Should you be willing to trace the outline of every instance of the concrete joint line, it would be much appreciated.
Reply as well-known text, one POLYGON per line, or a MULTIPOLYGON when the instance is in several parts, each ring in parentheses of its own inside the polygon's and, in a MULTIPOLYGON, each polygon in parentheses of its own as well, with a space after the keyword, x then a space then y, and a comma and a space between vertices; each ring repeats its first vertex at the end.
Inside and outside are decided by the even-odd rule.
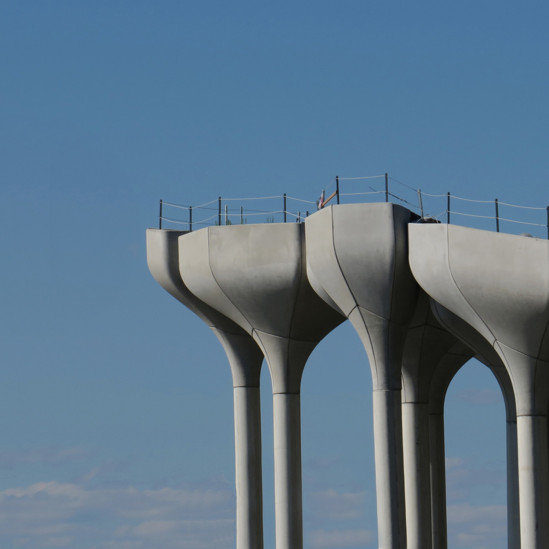
POLYGON ((456 281, 454 277, 454 273, 452 272, 450 256, 450 234, 449 227, 447 227, 446 232, 447 265, 449 275, 450 275, 453 284, 458 293, 473 313, 478 321, 484 326, 488 333, 490 333, 495 343, 497 339, 494 334, 490 328, 465 296, 456 281))
POLYGON ((251 333, 255 333, 259 337, 263 334, 288 340, 288 342, 305 343, 317 343, 317 341, 313 340, 295 339, 288 336, 276 334, 262 330, 259 330, 255 328, 253 328, 251 333))

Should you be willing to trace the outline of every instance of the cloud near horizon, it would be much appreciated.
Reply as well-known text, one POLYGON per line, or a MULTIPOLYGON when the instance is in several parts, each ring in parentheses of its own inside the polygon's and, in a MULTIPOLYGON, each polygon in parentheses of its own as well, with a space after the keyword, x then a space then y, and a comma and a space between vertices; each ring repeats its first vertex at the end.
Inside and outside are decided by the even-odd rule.
POLYGON ((310 532, 310 546, 316 549, 333 549, 356 548, 369 546, 375 540, 375 534, 369 530, 363 529, 350 529, 346 530, 336 530, 332 531, 318 530, 310 532))
POLYGON ((484 506, 465 504, 449 505, 447 510, 448 518, 448 537, 450 542, 454 542, 456 546, 474 549, 496 549, 506 546, 507 540, 507 509, 505 505, 488 505, 484 506))
POLYGON ((234 545, 234 493, 229 489, 204 487, 192 489, 180 488, 164 488, 153 490, 139 490, 131 486, 88 489, 74 483, 41 482, 22 488, 14 488, 0 491, 0 547, 14 546, 33 549, 42 548, 70 547, 106 549, 155 549, 159 547, 166 549, 217 549, 234 545))

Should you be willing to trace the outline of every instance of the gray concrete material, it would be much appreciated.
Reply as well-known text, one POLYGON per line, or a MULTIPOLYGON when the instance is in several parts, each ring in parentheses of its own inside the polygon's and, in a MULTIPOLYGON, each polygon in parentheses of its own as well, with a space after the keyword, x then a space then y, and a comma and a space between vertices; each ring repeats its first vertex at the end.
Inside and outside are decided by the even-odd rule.
MULTIPOLYGON (((436 396, 432 394, 432 380, 447 379, 448 362, 463 364, 475 355, 474 351, 464 344, 460 343, 460 339, 440 323, 438 318, 432 312, 431 301, 425 292, 420 290, 414 315, 407 330, 402 359, 402 401, 410 403, 416 402, 427 403, 436 396), (434 375, 439 368, 443 368, 445 372, 434 375), (453 360, 448 359, 447 355, 455 356, 453 360)), ((447 386, 444 386, 442 394, 442 403, 447 386)))
POLYGON ((162 287, 205 322, 212 330, 226 351, 231 368, 234 387, 243 386, 258 387, 263 356, 257 345, 241 327, 231 320, 211 307, 191 293, 180 277, 179 268, 179 255, 178 238, 188 233, 184 231, 177 231, 153 229, 148 229, 146 234, 147 242, 147 260, 149 269, 154 278, 162 287))
POLYGON ((402 422, 400 392, 392 390, 375 390, 373 395, 374 452, 375 456, 377 510, 378 520, 378 543, 379 549, 406 549, 406 513, 404 493, 404 471, 402 447, 402 422))
MULTIPOLYGON (((458 342, 444 358, 435 372, 431 385, 431 395, 429 401, 429 414, 431 446, 431 475, 433 504, 432 508, 433 522, 433 549, 447 549, 445 511, 446 507, 445 492, 444 437, 444 402, 448 387, 455 375, 466 361, 470 359, 473 351, 464 344, 458 342)), ((508 549, 515 549, 520 547, 519 517, 516 409, 510 376, 493 348, 489 354, 486 341, 481 345, 484 355, 474 357, 484 362, 486 356, 491 356, 493 363, 484 363, 491 370, 499 385, 505 402, 506 420, 507 485, 507 509, 508 549)), ((456 328, 461 340, 468 339, 473 343, 478 343, 481 336, 473 333, 473 329, 450 312, 437 304, 437 314, 441 313, 446 325, 456 328)))
POLYGON ((261 442, 259 388, 260 373, 263 356, 254 340, 241 328, 194 296, 186 287, 182 281, 179 273, 178 238, 187 232, 150 229, 146 232, 147 248, 147 259, 150 272, 158 283, 167 291, 197 315, 210 327, 222 345, 227 355, 232 372, 235 422, 235 478, 237 497, 236 509, 237 537, 236 549, 262 549, 263 544, 261 442))
POLYGON ((431 503, 432 549, 447 549, 447 519, 445 447, 444 404, 448 388, 453 378, 459 370, 472 356, 472 350, 458 340, 441 359, 433 373, 430 385, 430 393, 428 404, 429 453, 430 465, 431 503))
POLYGON ((410 226, 410 261, 415 277, 424 289, 438 302, 468 323, 493 346, 510 374, 517 407, 517 422, 521 547, 525 549, 539 549, 549 546, 549 462, 547 458, 547 409, 549 386, 549 344, 547 335, 549 320, 549 242, 542 240, 445 225, 421 226, 410 226))
POLYGON ((425 531, 429 524, 423 511, 430 499, 425 489, 431 484, 432 509, 431 513, 433 549, 443 549, 447 548, 446 519, 443 404, 449 384, 462 365, 475 355, 491 369, 499 384, 505 401, 507 429, 507 498, 508 548, 513 549, 519 546, 518 477, 516 435, 516 410, 510 377, 497 353, 473 328, 439 304, 430 301, 422 291, 410 326, 403 356, 403 397, 404 459, 406 490, 407 528, 408 549, 430 546, 425 531), (425 454, 430 454, 430 484, 425 459, 425 454), (424 405, 429 402, 428 421, 425 416, 424 405), (475 347, 474 351, 458 340, 469 342, 475 347), (425 424, 430 425, 426 434, 425 424))
POLYGON ((265 355, 271 375, 274 398, 276 533, 277 549, 297 549, 302 548, 300 415, 299 398, 301 377, 306 360, 318 342, 330 331, 343 321, 344 317, 325 304, 312 290, 306 277, 305 268, 303 225, 295 223, 212 227, 179 238, 180 273, 184 282, 197 297, 230 318, 255 339, 265 355))
POLYGON ((311 288, 305 274, 303 244, 303 225, 293 223, 212 227, 188 234, 179 240, 180 252, 180 273, 188 288, 202 300, 235 322, 255 339, 266 355, 273 380, 275 393, 298 392, 301 373, 307 357, 322 338, 345 319, 325 304, 311 288), (292 356, 293 367, 272 368, 272 360, 286 362, 292 356), (295 366, 299 360, 301 369, 295 366))
POLYGON ((549 462, 547 443, 547 431, 548 427, 547 416, 523 415, 517 417, 517 436, 519 471, 520 530, 521 549, 541 549, 549 546, 548 518, 549 498, 547 486, 549 482, 548 466, 549 462))
MULTIPOLYGON (((462 344, 438 323, 431 311, 428 295, 420 291, 414 315, 407 332, 402 361, 402 395, 403 441, 407 536, 407 549, 421 549, 434 546, 438 548, 446 546, 445 460, 437 448, 430 445, 430 417, 429 412, 430 400, 439 398, 432 390, 433 383, 444 394, 451 379, 458 368, 473 356, 473 352, 462 344), (447 383, 441 387, 441 378, 447 383), (431 470, 434 465, 436 474, 431 470)), ((442 411, 438 423, 433 420, 431 429, 443 428, 442 411)), ((433 434, 437 441, 443 440, 443 432, 433 434)))
POLYGON ((510 420, 508 419, 506 425, 506 438, 507 486, 507 518, 508 540, 508 549, 520 549, 520 519, 519 496, 518 452, 517 425, 517 418, 510 420))
POLYGON ((263 548, 262 484, 262 468, 260 398, 260 387, 252 387, 240 386, 233 389, 234 407, 235 448, 239 449, 235 453, 235 473, 237 512, 236 517, 237 549, 263 548))
POLYGON ((408 402, 402 402, 403 454, 405 493, 406 527, 407 549, 419 549, 432 547, 430 458, 429 435, 429 417, 426 403, 408 402))
POLYGON ((407 227, 411 215, 408 210, 391 204, 358 204, 327 207, 306 219, 307 266, 308 277, 317 294, 347 316, 361 338, 369 358, 374 388, 374 425, 379 547, 383 549, 404 548, 406 543, 402 446, 401 385, 401 363, 403 347, 408 325, 414 310, 418 289, 408 266, 407 227))
POLYGON ((432 549, 447 549, 447 518, 445 448, 444 421, 444 402, 448 387, 457 372, 471 357, 472 351, 458 340, 439 361, 430 381, 430 392, 428 402, 429 458, 430 463, 431 509, 432 549))
POLYGON ((457 341, 439 361, 430 381, 430 392, 428 402, 429 453, 430 461, 431 503, 432 549, 447 549, 447 518, 445 449, 444 430, 444 402, 448 387, 457 372, 471 357, 472 351, 464 344, 457 341))
POLYGON ((447 549, 447 517, 445 452, 444 423, 444 415, 431 413, 429 416, 429 438, 431 505, 432 549, 447 549))
POLYGON ((302 484, 301 455, 300 397, 298 394, 279 394, 273 394, 274 442, 275 476, 276 549, 289 549, 300 548, 303 544, 302 505, 301 488, 302 484))
POLYGON ((350 319, 362 340, 370 356, 375 389, 401 389, 400 359, 395 362, 389 358, 393 354, 400 356, 407 327, 414 311, 418 288, 408 267, 407 248, 407 225, 411 214, 407 209, 391 204, 354 204, 327 207, 306 219, 307 273, 314 290, 321 296, 329 296, 331 302, 350 319), (381 367, 387 360, 391 360, 392 368, 381 367))
POLYGON ((410 263, 416 279, 432 298, 475 329, 496 351, 503 362, 509 369, 516 395, 518 414, 538 413, 546 414, 549 397, 549 337, 549 241, 446 225, 410 225, 410 263), (512 367, 512 363, 520 363, 520 367, 512 367))
POLYGON ((487 340, 469 324, 461 318, 434 300, 430 298, 431 309, 437 321, 448 333, 452 334, 466 345, 473 350, 477 359, 490 368, 497 367, 504 367, 501 359, 491 343, 487 340))
MULTIPOLYGON (((507 494, 507 511, 508 545, 509 549, 515 549, 520 547, 520 524, 518 478, 518 463, 516 407, 515 398, 512 383, 509 374, 496 350, 471 326, 443 306, 431 299, 431 309, 440 324, 462 341, 467 341, 469 345, 476 353, 475 357, 491 369, 501 389, 505 404, 506 416, 507 494)), ((432 405, 438 409, 436 413, 442 414, 444 396, 451 379, 445 379, 442 384, 436 386, 431 399, 432 405)))

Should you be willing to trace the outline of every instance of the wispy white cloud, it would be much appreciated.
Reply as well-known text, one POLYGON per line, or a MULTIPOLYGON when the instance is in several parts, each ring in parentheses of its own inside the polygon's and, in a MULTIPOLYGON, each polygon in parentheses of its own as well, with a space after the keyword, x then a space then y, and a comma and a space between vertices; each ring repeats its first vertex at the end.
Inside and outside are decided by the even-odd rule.
POLYGON ((506 482, 506 471, 504 463, 479 464, 478 466, 471 464, 469 460, 459 457, 446 457, 446 464, 447 497, 450 502, 456 503, 469 498, 472 490, 477 490, 481 487, 493 491, 499 490, 506 482))
POLYGON ((502 520, 506 520, 506 506, 497 505, 485 506, 477 506, 469 504, 462 504, 458 505, 452 505, 448 506, 448 522, 454 524, 461 524, 475 522, 485 523, 487 521, 502 520))
POLYGON ((161 547, 168 549, 215 549, 234 545, 234 492, 228 488, 163 488, 155 490, 139 490, 133 487, 98 488, 90 489, 74 483, 42 482, 25 487, 19 487, 0 491, 0 547, 16 546, 38 548, 72 547, 106 549, 154 549, 161 547))
POLYGON ((366 547, 374 541, 374 535, 371 531, 364 529, 349 529, 347 530, 335 530, 331 531, 321 530, 315 530, 310 533, 310 546, 315 549, 336 549, 366 547))
POLYGON ((367 495, 367 491, 350 492, 339 492, 333 489, 326 490, 312 493, 310 499, 312 511, 316 518, 335 520, 346 520, 358 518, 364 514, 367 495))
POLYGON ((448 506, 448 534, 451 542, 461 547, 473 549, 497 549, 506 545, 507 538, 506 505, 489 505, 485 506, 466 504, 448 506))

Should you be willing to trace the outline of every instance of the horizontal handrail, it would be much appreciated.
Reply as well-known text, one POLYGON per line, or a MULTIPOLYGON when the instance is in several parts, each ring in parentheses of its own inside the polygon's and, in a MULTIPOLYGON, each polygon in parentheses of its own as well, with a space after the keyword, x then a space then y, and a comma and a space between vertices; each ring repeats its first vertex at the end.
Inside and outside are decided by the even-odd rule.
POLYGON ((531 206, 515 204, 495 200, 483 200, 455 195, 449 192, 440 194, 430 193, 415 188, 386 174, 355 177, 336 177, 316 201, 290 196, 286 194, 242 198, 222 197, 194 206, 174 203, 160 200, 159 228, 163 228, 163 223, 185 226, 190 232, 196 226, 246 224, 250 218, 254 222, 301 222, 313 212, 324 207, 329 203, 340 204, 342 200, 346 203, 369 201, 380 201, 379 195, 384 195, 384 201, 403 205, 418 215, 420 220, 428 218, 440 222, 452 223, 452 215, 475 220, 479 223, 488 221, 495 225, 479 227, 499 231, 502 223, 524 225, 529 227, 546 228, 547 232, 546 236, 549 240, 549 207, 531 206), (528 218, 518 216, 499 215, 502 207, 524 211, 528 218), (360 182, 367 187, 362 190, 356 190, 356 182, 360 182), (400 186, 402 191, 395 192, 394 185, 390 190, 390 182, 400 186), (298 209, 297 204, 309 206, 311 211, 298 209), (539 216, 545 211, 544 219, 534 219, 530 216, 539 216), (196 220, 197 214, 206 213, 210 214, 196 220), (460 203, 468 204, 464 209, 455 207, 460 203), (182 217, 174 214, 173 209, 182 213, 182 217), (348 185, 352 188, 343 189, 339 187, 348 185), (430 211, 438 212, 433 215, 430 211))

